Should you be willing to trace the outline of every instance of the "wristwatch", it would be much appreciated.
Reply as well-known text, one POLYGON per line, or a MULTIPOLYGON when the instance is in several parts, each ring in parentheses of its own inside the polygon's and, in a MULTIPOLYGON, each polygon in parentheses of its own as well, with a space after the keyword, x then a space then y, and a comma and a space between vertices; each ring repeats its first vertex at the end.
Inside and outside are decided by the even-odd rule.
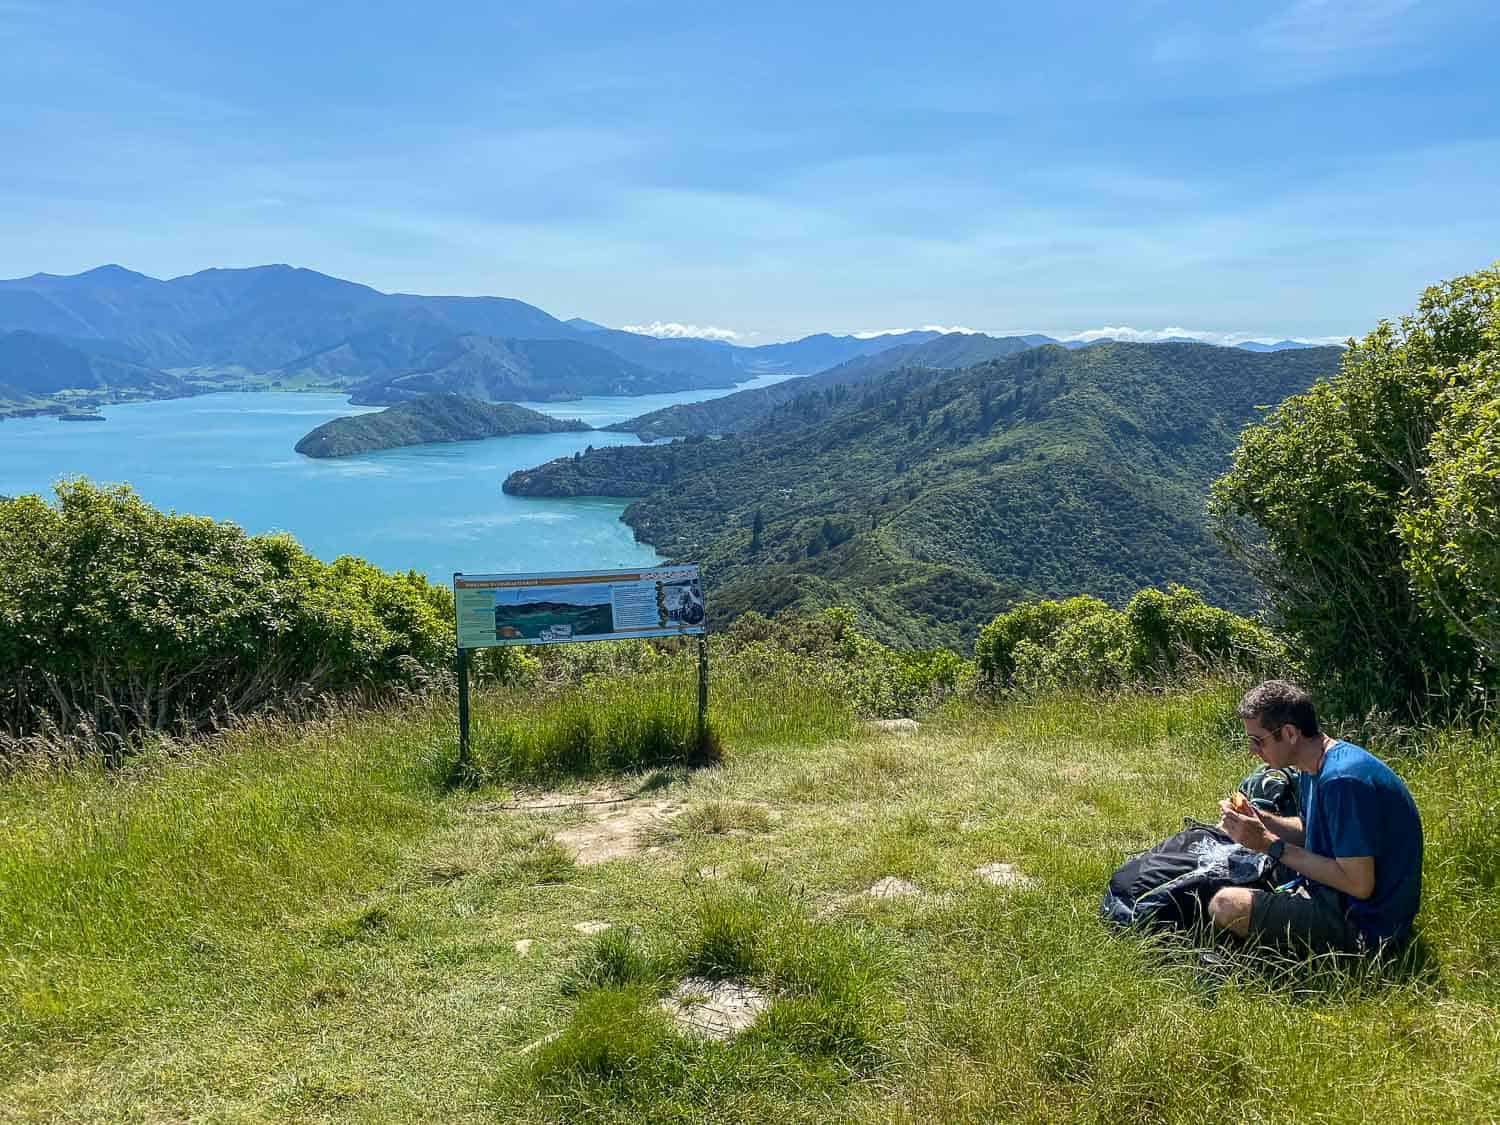
POLYGON ((1285 839, 1277 838, 1269 846, 1266 853, 1273 861, 1278 862, 1280 861, 1284 852, 1286 844, 1285 839))

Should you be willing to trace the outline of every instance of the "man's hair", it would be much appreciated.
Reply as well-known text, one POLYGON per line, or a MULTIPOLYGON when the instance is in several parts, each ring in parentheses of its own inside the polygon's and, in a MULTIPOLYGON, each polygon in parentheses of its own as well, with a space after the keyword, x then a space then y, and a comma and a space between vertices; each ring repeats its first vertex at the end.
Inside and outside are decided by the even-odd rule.
POLYGON ((1254 720, 1278 737, 1281 727, 1289 723, 1296 726, 1303 736, 1318 736, 1320 730, 1314 706, 1310 697, 1301 687, 1289 681, 1273 680, 1261 683, 1245 694, 1235 712, 1243 720, 1254 720))

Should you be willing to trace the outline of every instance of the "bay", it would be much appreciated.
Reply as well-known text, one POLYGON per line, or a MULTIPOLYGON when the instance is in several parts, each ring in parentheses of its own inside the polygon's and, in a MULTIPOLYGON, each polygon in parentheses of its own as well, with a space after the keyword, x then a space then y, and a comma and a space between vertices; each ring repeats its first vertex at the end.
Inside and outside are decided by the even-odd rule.
MULTIPOLYGON (((49 494, 57 479, 81 474, 97 482, 127 482, 147 501, 164 509, 233 521, 253 534, 286 530, 319 559, 353 554, 387 570, 415 569, 444 584, 455 571, 494 572, 630 567, 661 561, 619 518, 626 503, 613 499, 545 499, 509 497, 500 488, 508 473, 595 446, 639 444, 634 434, 606 432, 523 435, 469 442, 417 446, 334 459, 307 459, 292 448, 305 433, 330 418, 377 409, 352 407, 344 395, 295 392, 238 392, 104 407, 105 422, 65 422, 44 418, 0 421, 0 495, 49 494)), ((575 417, 599 427, 672 404, 699 401, 781 380, 779 374, 720 390, 523 404, 557 417, 575 417)))

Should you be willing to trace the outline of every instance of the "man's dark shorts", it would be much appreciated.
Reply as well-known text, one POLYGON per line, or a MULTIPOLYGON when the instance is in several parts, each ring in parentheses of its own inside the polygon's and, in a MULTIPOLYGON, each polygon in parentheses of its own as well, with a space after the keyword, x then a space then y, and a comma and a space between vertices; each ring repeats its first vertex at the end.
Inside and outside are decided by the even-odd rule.
POLYGON ((1303 951, 1363 953, 1366 946, 1361 934, 1348 918, 1339 892, 1315 882, 1304 882, 1294 890, 1283 890, 1254 893, 1249 928, 1250 938, 1262 944, 1303 951))

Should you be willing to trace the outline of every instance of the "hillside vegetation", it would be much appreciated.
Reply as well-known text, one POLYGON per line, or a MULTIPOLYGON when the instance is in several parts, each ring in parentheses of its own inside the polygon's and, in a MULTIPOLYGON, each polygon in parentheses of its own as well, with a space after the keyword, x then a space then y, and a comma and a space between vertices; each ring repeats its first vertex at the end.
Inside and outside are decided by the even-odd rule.
POLYGON ((318 426, 297 442, 295 451, 311 457, 333 457, 418 444, 471 440, 522 433, 575 432, 592 428, 577 419, 559 419, 509 403, 493 404, 455 394, 431 393, 394 405, 380 412, 339 418, 318 426))
POLYGON ((605 428, 637 434, 645 440, 747 431, 764 422, 778 408, 811 393, 866 382, 881 375, 904 368, 958 369, 1039 346, 1037 337, 992 338, 981 334, 951 333, 893 347, 839 364, 817 374, 788 379, 767 387, 753 388, 702 402, 669 406, 605 428))
POLYGON ((1066 596, 1085 591, 1119 604, 1141 587, 1175 580, 1200 591, 1213 603, 1242 610, 1254 605, 1254 585, 1213 539, 1204 513, 1209 485, 1225 469, 1239 431, 1263 404, 1278 402, 1338 369, 1338 349, 1309 349, 1262 355, 1201 345, 1102 344, 1084 349, 1037 348, 959 372, 906 368, 855 386, 830 385, 777 406, 761 424, 741 434, 644 447, 611 447, 511 475, 504 487, 517 495, 603 495, 639 497, 624 513, 637 536, 669 557, 704 563, 715 594, 709 606, 719 624, 744 611, 853 604, 876 635, 895 644, 970 646, 981 623, 1024 596, 1066 596))
POLYGON ((170 397, 192 393, 191 387, 176 377, 121 356, 91 351, 73 342, 31 331, 0 331, 0 414, 62 413, 75 404, 93 405, 117 396, 170 397))

